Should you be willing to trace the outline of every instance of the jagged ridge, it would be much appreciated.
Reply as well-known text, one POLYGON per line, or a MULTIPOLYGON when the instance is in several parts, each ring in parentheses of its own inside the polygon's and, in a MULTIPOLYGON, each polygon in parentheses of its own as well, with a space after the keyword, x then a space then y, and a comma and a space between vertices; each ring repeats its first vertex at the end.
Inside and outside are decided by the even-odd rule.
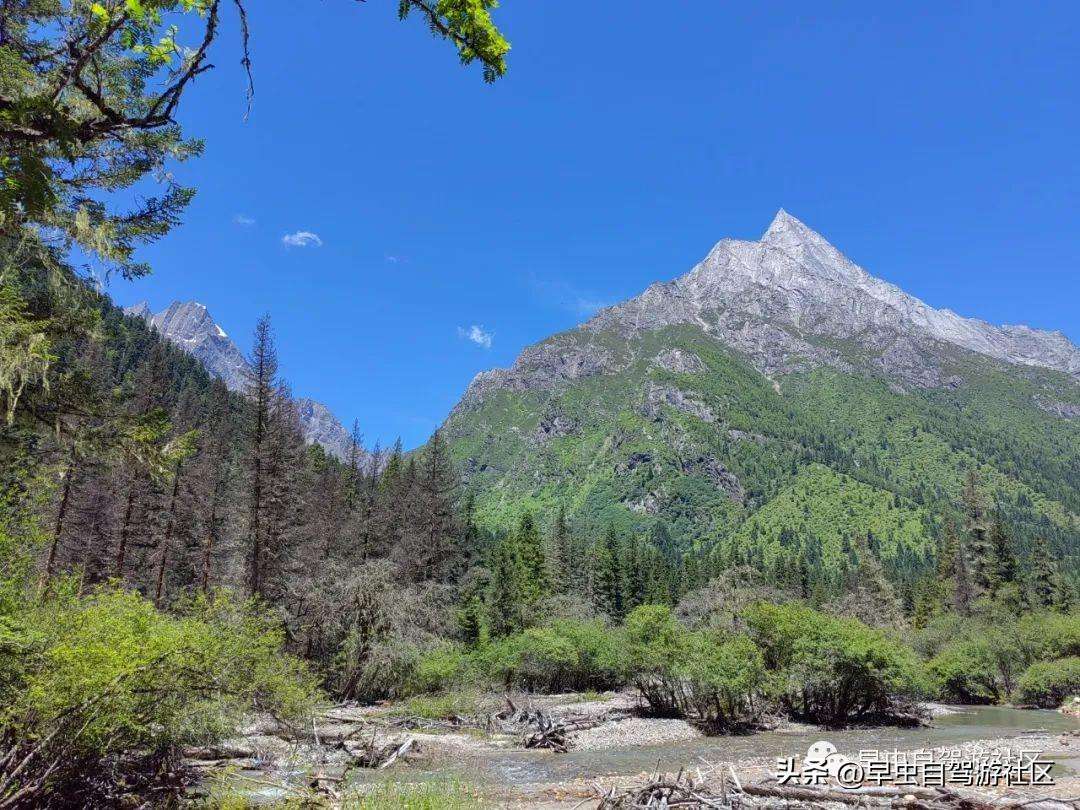
MULTIPOLYGON (((250 366, 239 348, 213 319, 204 305, 196 301, 180 302, 176 301, 160 313, 153 314, 147 302, 141 302, 124 310, 126 314, 144 318, 155 329, 165 337, 198 359, 209 372, 223 381, 230 390, 244 392, 250 372, 250 366)), ((340 459, 347 459, 351 442, 350 434, 324 404, 308 398, 297 398, 296 403, 304 438, 310 443, 317 443, 340 459)))
MULTIPOLYGON (((1053 369, 1080 379, 1080 350, 1062 334, 1018 325, 997 326, 944 309, 936 309, 856 265, 820 235, 781 209, 759 241, 721 239, 700 263, 675 281, 654 283, 639 296, 603 310, 577 329, 586 333, 617 332, 625 338, 671 325, 693 324, 740 353, 769 378, 827 365, 845 372, 853 370, 853 359, 827 342, 846 341, 862 348, 865 370, 886 375, 899 384, 923 388, 954 387, 962 381, 943 369, 950 350, 971 352, 1003 362, 1053 369)), ((470 386, 464 404, 481 399, 489 390, 533 388, 618 369, 617 353, 601 350, 563 334, 526 349, 511 368, 480 373, 470 386)))

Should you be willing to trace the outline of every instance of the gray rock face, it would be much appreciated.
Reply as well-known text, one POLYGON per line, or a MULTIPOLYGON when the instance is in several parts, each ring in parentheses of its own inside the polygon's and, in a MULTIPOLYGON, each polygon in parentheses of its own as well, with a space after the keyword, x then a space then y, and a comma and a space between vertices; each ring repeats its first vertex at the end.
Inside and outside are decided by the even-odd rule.
POLYGON ((340 460, 349 460, 352 443, 352 438, 350 433, 324 404, 309 398, 296 398, 295 402, 305 439, 310 443, 317 443, 340 460))
MULTIPOLYGON (((163 336, 199 360, 211 375, 220 378, 231 391, 244 392, 250 375, 250 366, 240 349, 213 319, 204 305, 194 301, 174 302, 162 312, 153 314, 145 301, 124 309, 126 314, 144 319, 163 336)), ((343 460, 347 459, 351 436, 324 404, 305 398, 296 399, 302 432, 309 443, 319 443, 329 452, 343 460)))
POLYGON ((231 391, 244 391, 248 377, 249 367, 241 351, 222 328, 216 324, 202 304, 193 301, 185 302, 173 302, 165 311, 151 315, 148 303, 142 302, 124 311, 129 314, 144 318, 155 329, 165 337, 198 359, 209 372, 223 381, 231 391))
POLYGON ((538 426, 533 436, 533 440, 538 444, 544 444, 553 439, 569 435, 577 429, 578 425, 572 417, 556 412, 548 412, 541 418, 538 426))
POLYGON ((610 350, 580 339, 572 332, 561 334, 523 350, 511 368, 483 371, 475 376, 465 396, 455 407, 455 411, 467 410, 493 392, 502 389, 518 391, 547 391, 563 383, 593 375, 617 371, 622 367, 610 350))
MULTIPOLYGON (((817 336, 866 342, 884 333, 908 336, 919 341, 944 343, 1013 364, 1045 367, 1080 377, 1080 350, 1061 333, 1038 330, 1023 326, 994 326, 980 320, 962 317, 947 309, 937 310, 889 283, 871 276, 804 224, 781 209, 760 241, 721 240, 691 272, 669 283, 653 285, 639 297, 601 312, 582 328, 595 330, 614 327, 623 330, 651 329, 678 323, 697 323, 716 337, 754 357, 753 342, 759 343, 758 353, 773 348, 787 354, 799 353, 799 338, 817 336), (736 316, 742 316, 744 332, 752 322, 764 322, 785 333, 763 342, 760 338, 739 339, 736 316)), ((763 366, 783 365, 779 357, 760 357, 763 366)), ((827 352, 818 351, 817 361, 833 364, 827 352)))
POLYGON ((1041 395, 1037 395, 1034 400, 1037 407, 1046 412, 1063 419, 1080 419, 1080 404, 1064 402, 1052 399, 1041 395))
MULTIPOLYGON (((690 272, 672 281, 653 284, 636 298, 600 311, 575 332, 562 334, 525 350, 510 369, 483 372, 474 380, 459 407, 467 407, 500 387, 518 390, 543 389, 587 375, 618 371, 620 364, 607 349, 589 343, 587 336, 614 330, 625 337, 670 326, 691 324, 747 358, 757 369, 770 378, 827 365, 844 372, 857 370, 851 358, 834 347, 839 340, 866 358, 856 361, 862 371, 885 376, 896 389, 956 387, 964 382, 945 368, 942 361, 959 350, 980 354, 1003 362, 1054 369, 1080 379, 1080 350, 1062 334, 1013 325, 997 326, 931 306, 863 270, 803 223, 781 209, 759 241, 723 239, 690 272)), ((700 359, 672 348, 655 358, 657 366, 679 373, 699 372, 700 359)))
POLYGON ((664 370, 674 373, 701 373, 707 370, 703 361, 693 352, 677 348, 673 348, 660 353, 655 359, 655 364, 664 370))
POLYGON ((642 410, 645 415, 651 419, 658 421, 662 418, 664 406, 668 406, 678 411, 689 414, 707 423, 717 422, 717 416, 709 406, 681 390, 670 386, 649 383, 646 388, 644 403, 642 410))

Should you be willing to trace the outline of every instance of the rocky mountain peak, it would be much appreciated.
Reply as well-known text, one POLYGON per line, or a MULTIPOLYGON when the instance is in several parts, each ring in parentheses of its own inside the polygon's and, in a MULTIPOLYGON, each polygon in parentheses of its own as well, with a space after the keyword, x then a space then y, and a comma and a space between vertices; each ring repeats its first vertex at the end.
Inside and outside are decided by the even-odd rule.
POLYGON ((152 314, 148 301, 142 301, 124 309, 125 314, 132 316, 146 319, 152 315, 152 314))
POLYGON ((707 324, 715 336, 754 355, 754 340, 746 344, 747 329, 761 332, 762 323, 770 327, 772 344, 778 328, 785 332, 791 353, 804 352, 803 337, 814 336, 855 340, 875 346, 899 336, 945 343, 1011 363, 1040 366, 1080 376, 1080 350, 1061 334, 1019 326, 994 326, 978 319, 965 318, 948 309, 936 309, 856 265, 818 233, 781 208, 759 242, 723 239, 687 274, 666 285, 655 285, 637 298, 599 314, 585 329, 616 325, 622 328, 656 328, 677 323, 707 324), (737 323, 741 331, 738 335, 724 334, 737 323))
MULTIPOLYGON (((748 359, 762 374, 772 377, 827 364, 848 373, 858 364, 876 374, 884 374, 903 385, 930 387, 959 384, 957 378, 943 369, 944 357, 957 348, 1013 364, 1045 367, 1080 378, 1080 350, 1061 334, 1020 326, 997 326, 931 306, 861 268, 805 223, 781 208, 759 241, 723 239, 687 274, 649 286, 640 296, 602 310, 578 329, 586 334, 615 330, 628 340, 641 333, 683 324, 695 326, 748 359), (845 341, 857 351, 842 353, 834 342, 845 341)), ((512 368, 481 374, 472 384, 465 400, 473 401, 495 388, 542 388, 553 380, 570 380, 593 373, 617 370, 615 358, 584 341, 559 335, 523 351, 512 368)))
MULTIPOLYGON (((244 392, 250 375, 250 366, 240 349, 214 320, 205 306, 197 301, 174 301, 164 310, 155 315, 146 301, 124 309, 126 314, 144 319, 163 336, 199 360, 209 373, 222 380, 231 391, 244 392)), ((300 397, 296 402, 302 431, 308 443, 317 442, 329 452, 343 460, 347 458, 350 434, 323 403, 300 397)))

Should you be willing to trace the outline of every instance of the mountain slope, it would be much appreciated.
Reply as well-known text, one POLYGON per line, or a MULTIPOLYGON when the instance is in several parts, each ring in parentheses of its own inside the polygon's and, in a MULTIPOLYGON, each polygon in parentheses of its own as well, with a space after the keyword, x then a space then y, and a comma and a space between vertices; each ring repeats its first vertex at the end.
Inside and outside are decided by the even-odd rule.
MULTIPOLYGON (((173 303, 161 312, 153 314, 145 301, 124 309, 126 314, 142 317, 161 334, 199 360, 209 372, 223 381, 230 390, 240 392, 245 389, 250 369, 246 358, 224 330, 213 319, 204 305, 194 301, 173 303)), ((352 437, 325 405, 309 398, 297 398, 296 403, 303 435, 309 443, 317 443, 340 459, 346 460, 352 437)))
POLYGON ((610 521, 637 532, 663 521, 683 543, 715 548, 769 546, 780 536, 800 547, 835 544, 822 536, 822 520, 836 525, 831 537, 851 537, 875 525, 894 527, 880 554, 899 565, 925 554, 942 510, 958 496, 962 478, 974 468, 1023 545, 1038 533, 1065 556, 1074 556, 1080 546, 1080 353, 1062 334, 1016 326, 998 327, 931 307, 861 269, 801 222, 781 211, 759 242, 723 240, 689 273, 597 314, 591 321, 524 350, 512 367, 478 374, 444 426, 454 457, 476 495, 479 518, 495 527, 525 507, 549 510, 563 504, 581 527, 598 532, 610 521), (791 500, 801 481, 824 481, 822 469, 831 476, 812 505, 828 518, 799 520, 777 498, 791 500), (872 515, 851 505, 855 487, 868 487, 856 500, 873 502, 872 515))

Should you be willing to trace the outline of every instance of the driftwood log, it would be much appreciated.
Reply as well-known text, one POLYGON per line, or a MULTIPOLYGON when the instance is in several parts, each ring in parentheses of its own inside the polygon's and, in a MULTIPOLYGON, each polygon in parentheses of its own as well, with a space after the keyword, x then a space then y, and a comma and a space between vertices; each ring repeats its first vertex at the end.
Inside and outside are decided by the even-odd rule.
POLYGON ((416 738, 410 737, 403 740, 395 739, 385 742, 379 742, 374 733, 368 741, 347 739, 342 741, 340 745, 352 758, 355 765, 366 768, 382 769, 388 768, 402 756, 417 748, 416 738))
POLYGON ((564 723, 541 709, 528 706, 520 708, 507 696, 506 707, 492 715, 489 721, 489 729, 494 728, 507 733, 518 735, 520 743, 525 748, 550 750, 560 753, 566 753, 570 748, 569 730, 564 723))
POLYGON ((672 776, 656 773, 645 785, 620 791, 614 788, 605 792, 598 789, 599 799, 596 810, 653 810, 710 808, 714 810, 776 810, 837 805, 865 808, 907 808, 911 810, 1080 810, 1080 799, 1060 799, 1048 798, 1019 801, 1012 799, 991 800, 942 788, 881 786, 844 790, 838 788, 782 785, 771 783, 742 784, 730 765, 709 767, 704 774, 699 768, 694 775, 684 770, 672 776))

